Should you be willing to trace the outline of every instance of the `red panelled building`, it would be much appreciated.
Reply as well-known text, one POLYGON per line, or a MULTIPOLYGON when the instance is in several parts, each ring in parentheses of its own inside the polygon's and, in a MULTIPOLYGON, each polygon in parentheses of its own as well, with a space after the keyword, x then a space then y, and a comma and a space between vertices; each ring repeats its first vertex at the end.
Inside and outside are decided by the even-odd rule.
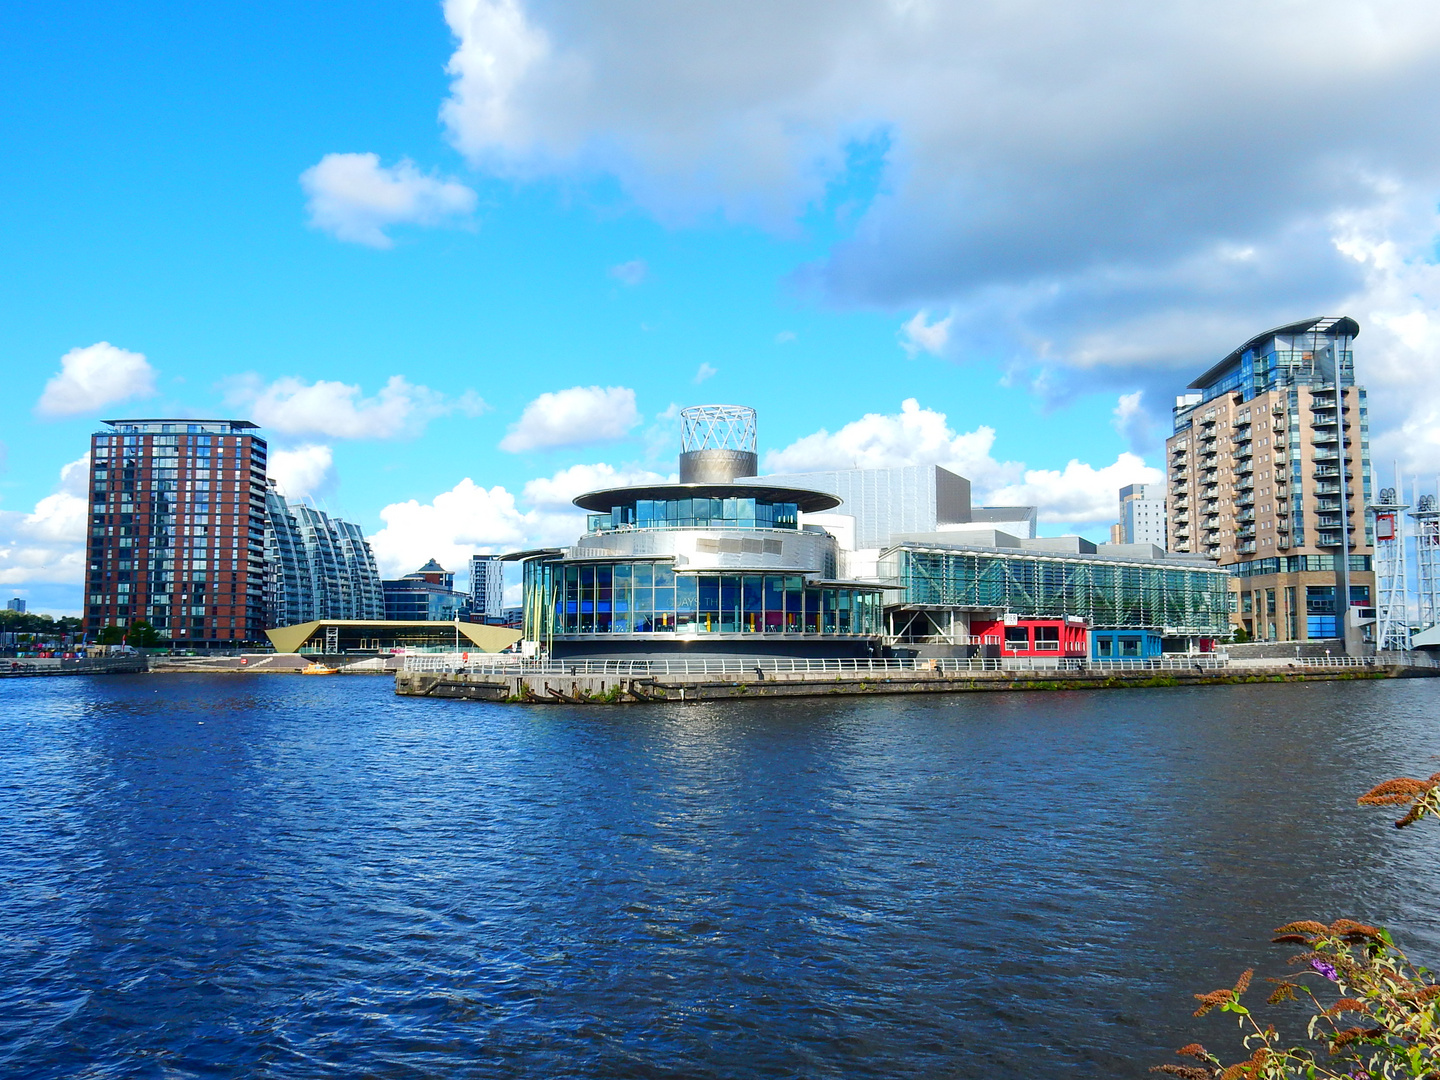
POLYGON ((143 618, 173 645, 212 647, 264 639, 264 538, 267 447, 251 422, 235 420, 140 419, 104 421, 111 429, 92 435, 85 630, 92 639, 104 626, 125 626, 143 618))
POLYGON ((1022 618, 1007 615, 988 619, 971 616, 971 634, 980 638, 983 644, 996 646, 999 651, 995 655, 1018 656, 1083 658, 1089 655, 1088 626, 1084 619, 1076 616, 1057 618, 1022 618))

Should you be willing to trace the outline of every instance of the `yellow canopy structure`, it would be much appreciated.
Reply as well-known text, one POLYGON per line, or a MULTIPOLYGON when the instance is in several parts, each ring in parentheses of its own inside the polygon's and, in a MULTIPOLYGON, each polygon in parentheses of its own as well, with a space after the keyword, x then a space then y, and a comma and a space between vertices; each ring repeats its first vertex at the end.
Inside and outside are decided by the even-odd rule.
POLYGON ((337 628, 337 642, 343 642, 343 648, 380 650, 405 646, 415 647, 445 645, 458 641, 459 648, 495 654, 521 640, 521 632, 504 627, 465 622, 400 621, 388 620, 342 620, 318 620, 265 630, 277 653, 297 653, 316 637, 324 648, 327 628, 337 628))

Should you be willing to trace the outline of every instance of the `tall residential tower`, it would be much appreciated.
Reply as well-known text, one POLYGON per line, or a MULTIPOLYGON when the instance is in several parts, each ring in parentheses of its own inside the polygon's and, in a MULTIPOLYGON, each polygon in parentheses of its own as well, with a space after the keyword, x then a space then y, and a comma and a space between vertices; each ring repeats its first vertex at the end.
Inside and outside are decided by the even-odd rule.
POLYGON ((1169 549, 1210 556, 1237 576, 1235 624, 1257 640, 1292 641, 1345 638, 1347 651, 1358 652, 1372 631, 1374 588, 1371 539, 1364 510, 1369 494, 1368 415, 1365 390, 1355 384, 1352 344, 1360 329, 1353 319, 1328 317, 1302 321, 1270 330, 1245 342, 1195 380, 1175 404, 1173 436, 1167 441, 1169 549))
POLYGON ((137 419, 105 421, 109 429, 92 435, 85 631, 93 636, 106 626, 124 627, 143 619, 174 645, 216 646, 263 639, 266 442, 254 434, 255 425, 241 420, 137 419))

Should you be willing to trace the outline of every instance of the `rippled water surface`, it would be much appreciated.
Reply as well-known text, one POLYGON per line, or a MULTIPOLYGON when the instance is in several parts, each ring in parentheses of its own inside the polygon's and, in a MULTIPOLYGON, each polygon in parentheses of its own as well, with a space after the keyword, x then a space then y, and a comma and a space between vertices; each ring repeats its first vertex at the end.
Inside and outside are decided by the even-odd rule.
POLYGON ((0 684, 0 1075, 23 1077, 1136 1077, 1194 1035, 1223 1046, 1229 1023, 1190 1020, 1191 994, 1229 982, 1243 966, 1284 967, 1268 930, 1291 917, 1356 915, 1390 924, 1415 954, 1440 963, 1440 827, 1394 831, 1387 813, 1355 809, 1354 795, 1382 777, 1440 770, 1440 680, 677 706, 524 708, 395 698, 387 679, 155 675, 17 680, 0 684))

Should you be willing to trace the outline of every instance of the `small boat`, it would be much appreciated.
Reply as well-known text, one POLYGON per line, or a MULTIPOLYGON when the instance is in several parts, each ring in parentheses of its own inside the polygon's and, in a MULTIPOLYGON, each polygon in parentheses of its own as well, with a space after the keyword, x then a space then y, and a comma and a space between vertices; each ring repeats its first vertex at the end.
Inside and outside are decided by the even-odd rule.
POLYGON ((303 675, 334 675, 339 673, 339 669, 335 667, 331 667, 318 662, 311 662, 299 672, 303 675))

